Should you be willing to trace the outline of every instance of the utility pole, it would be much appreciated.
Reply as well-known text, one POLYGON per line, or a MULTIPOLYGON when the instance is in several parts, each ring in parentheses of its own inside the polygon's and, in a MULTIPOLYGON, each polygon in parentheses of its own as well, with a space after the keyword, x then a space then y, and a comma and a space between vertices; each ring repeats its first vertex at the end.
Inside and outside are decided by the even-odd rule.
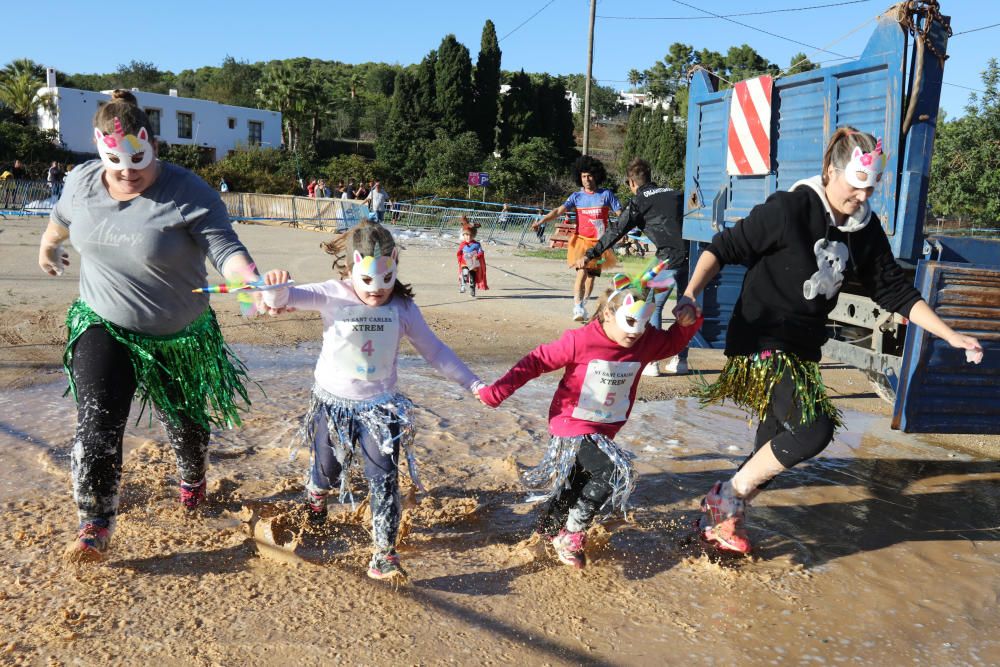
POLYGON ((591 81, 592 75, 593 53, 594 32, 597 0, 591 0, 590 7, 590 14, 588 44, 588 53, 585 86, 583 118, 583 155, 587 155, 589 151, 589 141, 591 81))

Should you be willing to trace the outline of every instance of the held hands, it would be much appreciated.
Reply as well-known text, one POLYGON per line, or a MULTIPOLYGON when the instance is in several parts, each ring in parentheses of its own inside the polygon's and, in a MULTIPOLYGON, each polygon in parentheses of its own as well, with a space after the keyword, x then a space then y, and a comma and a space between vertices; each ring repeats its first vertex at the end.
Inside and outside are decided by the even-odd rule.
MULTIPOLYGON (((258 307, 260 311, 272 316, 287 312, 292 312, 294 309, 286 307, 274 307, 268 303, 273 296, 275 292, 258 292, 254 294, 261 299, 258 307)), ((280 269, 275 269, 267 272, 263 277, 264 285, 278 285, 289 281, 291 277, 288 271, 280 269)))
POLYGON ((984 353, 983 348, 976 338, 958 333, 954 333, 946 339, 950 346, 960 349, 966 350, 966 359, 968 363, 978 364, 982 361, 984 353))
POLYGON ((582 256, 576 260, 573 266, 574 269, 581 270, 585 268, 589 260, 588 256, 582 256))
POLYGON ((70 265, 69 257, 68 253, 61 244, 44 244, 40 245, 38 262, 41 269, 46 273, 52 276, 59 276, 63 275, 65 267, 70 265))
POLYGON ((678 324, 682 326, 691 326, 696 322, 702 311, 695 300, 688 295, 684 295, 679 298, 676 306, 672 311, 678 324))
POLYGON ((470 389, 470 390, 480 403, 487 407, 497 407, 491 405, 484 400, 482 396, 481 392, 489 386, 487 384, 479 380, 475 381, 470 389))

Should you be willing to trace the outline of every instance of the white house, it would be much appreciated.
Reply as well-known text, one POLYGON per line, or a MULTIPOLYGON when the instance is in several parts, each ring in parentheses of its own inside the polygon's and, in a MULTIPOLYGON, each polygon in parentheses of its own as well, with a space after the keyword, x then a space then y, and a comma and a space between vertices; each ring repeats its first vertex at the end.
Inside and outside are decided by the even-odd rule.
MULTIPOLYGON (((219 160, 238 148, 254 144, 277 148, 282 142, 282 120, 280 112, 227 105, 213 101, 179 97, 173 89, 169 95, 145 92, 133 89, 133 93, 149 118, 151 125, 151 133, 169 144, 197 145, 209 154, 214 162, 219 160)), ((110 101, 110 91, 95 92, 55 86, 55 69, 49 68, 47 72, 47 86, 39 91, 39 95, 49 95, 53 100, 52 112, 39 107, 38 122, 41 129, 56 129, 68 150, 85 153, 97 152, 93 142, 93 119, 98 107, 110 101)))
POLYGON ((618 103, 628 111, 638 106, 643 106, 652 109, 662 108, 664 110, 668 110, 672 107, 673 96, 669 96, 664 99, 658 98, 646 92, 633 92, 621 90, 618 97, 618 103))

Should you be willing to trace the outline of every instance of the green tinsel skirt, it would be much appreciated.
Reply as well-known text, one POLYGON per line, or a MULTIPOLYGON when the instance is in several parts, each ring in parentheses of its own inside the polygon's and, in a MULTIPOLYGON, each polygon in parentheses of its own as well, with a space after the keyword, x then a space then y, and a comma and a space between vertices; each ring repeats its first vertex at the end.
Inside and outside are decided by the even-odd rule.
POLYGON ((80 299, 71 305, 67 314, 68 342, 62 359, 69 381, 69 392, 78 398, 72 372, 73 353, 76 341, 91 326, 101 326, 114 338, 127 348, 137 381, 137 393, 141 403, 140 417, 150 402, 173 424, 179 424, 181 415, 209 430, 212 426, 231 428, 242 423, 238 412, 251 404, 245 385, 249 380, 246 367, 225 343, 213 311, 209 307, 195 320, 181 331, 167 336, 145 335, 122 328, 102 318, 80 299), (237 405, 237 394, 245 407, 237 405))
POLYGON ((842 416, 827 395, 818 363, 802 361, 795 355, 779 351, 766 350, 755 354, 729 357, 717 380, 694 390, 702 405, 723 402, 727 399, 763 421, 770 403, 774 387, 786 372, 790 373, 795 386, 795 400, 801 408, 801 425, 811 424, 819 414, 828 416, 838 428, 843 425, 842 416))

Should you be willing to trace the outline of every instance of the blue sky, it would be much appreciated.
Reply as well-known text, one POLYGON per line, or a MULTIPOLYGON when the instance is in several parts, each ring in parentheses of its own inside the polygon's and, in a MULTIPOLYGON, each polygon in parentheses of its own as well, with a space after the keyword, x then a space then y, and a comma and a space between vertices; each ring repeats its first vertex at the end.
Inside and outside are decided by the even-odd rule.
MULTIPOLYGON (((374 61, 406 64, 417 62, 450 31, 469 48, 475 61, 484 20, 492 19, 502 40, 503 68, 563 74, 585 71, 589 0, 509 0, 494 3, 433 0, 429 2, 264 2, 260 0, 233 2, 178 0, 118 4, 63 0, 49 0, 41 5, 30 2, 4 2, 4 36, 0 44, 0 64, 22 56, 67 72, 110 72, 130 60, 151 61, 162 69, 174 71, 221 63, 226 54, 250 62, 301 56, 355 63, 374 61)), ((748 43, 768 59, 786 67, 792 54, 816 50, 717 19, 631 20, 597 18, 593 74, 604 84, 622 88, 629 69, 645 69, 664 55, 670 43, 679 41, 724 52, 729 46, 748 43)), ((733 19, 821 49, 887 8, 891 0, 868 0, 829 8, 739 17, 733 19)), ((1000 26, 953 37, 950 44, 941 103, 951 117, 962 115, 970 90, 982 88, 980 74, 990 56, 1000 56, 1000 26)), ((684 4, 670 0, 599 1, 598 16, 659 17, 701 17, 700 6, 718 15, 830 4, 839 0, 684 0, 684 4)), ((955 33, 1000 22, 1000 0, 941 0, 943 13, 951 16, 955 33)), ((860 53, 874 26, 872 21, 829 49, 846 56, 860 53)), ((812 56, 816 61, 836 57, 821 53, 812 56)))

